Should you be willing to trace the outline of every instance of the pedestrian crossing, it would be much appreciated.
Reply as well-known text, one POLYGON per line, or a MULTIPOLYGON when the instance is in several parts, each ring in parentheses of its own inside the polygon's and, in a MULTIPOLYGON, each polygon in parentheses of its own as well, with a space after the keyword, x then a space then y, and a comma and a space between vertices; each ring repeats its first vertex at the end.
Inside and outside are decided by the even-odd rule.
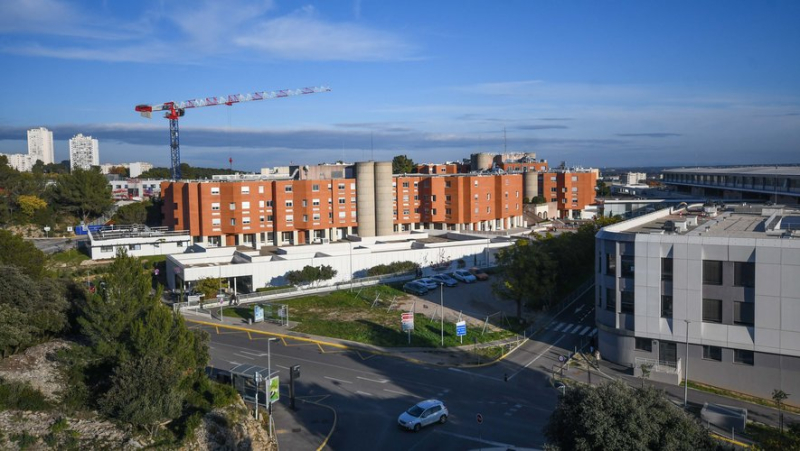
POLYGON ((558 332, 573 334, 580 336, 594 336, 597 332, 597 328, 593 328, 592 326, 586 326, 582 324, 576 324, 560 322, 551 322, 545 329, 552 330, 558 332))

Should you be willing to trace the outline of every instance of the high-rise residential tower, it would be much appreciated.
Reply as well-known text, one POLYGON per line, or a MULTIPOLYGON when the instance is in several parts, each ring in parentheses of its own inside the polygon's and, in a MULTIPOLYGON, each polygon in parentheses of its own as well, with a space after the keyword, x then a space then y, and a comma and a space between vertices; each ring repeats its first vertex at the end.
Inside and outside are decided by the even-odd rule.
POLYGON ((85 136, 79 134, 69 140, 70 164, 71 169, 79 168, 87 170, 94 166, 99 165, 99 144, 97 139, 94 139, 90 136, 85 136))
POLYGON ((31 164, 35 164, 36 160, 40 160, 45 164, 51 164, 55 162, 54 156, 53 133, 44 127, 39 127, 27 131, 28 147, 28 153, 31 159, 31 164))

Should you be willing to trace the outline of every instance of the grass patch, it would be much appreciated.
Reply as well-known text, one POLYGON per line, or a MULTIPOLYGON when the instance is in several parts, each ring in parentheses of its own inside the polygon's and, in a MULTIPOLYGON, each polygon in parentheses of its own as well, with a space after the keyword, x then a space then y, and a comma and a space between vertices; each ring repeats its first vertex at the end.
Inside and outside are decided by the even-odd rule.
MULTIPOLYGON (((372 302, 379 293, 382 299, 390 299, 394 296, 405 296, 405 294, 389 286, 382 285, 373 287, 364 288, 356 298, 356 292, 340 291, 320 296, 299 298, 288 301, 291 319, 300 323, 294 330, 298 332, 343 339, 380 346, 393 347, 402 347, 409 346, 407 333, 401 331, 400 312, 395 310, 387 312, 386 306, 371 308, 372 302)), ((441 347, 440 320, 431 321, 425 314, 415 314, 415 328, 411 335, 411 347, 441 347)), ((477 335, 479 343, 497 340, 514 336, 516 332, 507 330, 491 331, 481 335, 473 328, 464 344, 472 344, 477 335)), ((444 329, 444 347, 461 346, 460 338, 456 336, 455 323, 445 322, 444 329)))
POLYGON ((0 380, 0 410, 48 411, 52 409, 52 405, 39 390, 34 389, 29 383, 14 381, 6 381, 0 380))
POLYGON ((253 306, 237 306, 233 307, 224 307, 222 311, 222 316, 230 318, 239 318, 245 320, 254 318, 253 311, 253 306))
MULTIPOLYGON (((696 382, 690 380, 688 383, 690 388, 726 397, 769 407, 777 409, 778 408, 776 403, 770 399, 766 399, 753 396, 708 385, 696 382)), ((800 408, 784 404, 782 409, 785 411, 800 414, 800 408)), ((683 386, 683 382, 679 385, 683 386)))
POLYGON ((79 265, 82 261, 91 259, 90 257, 74 248, 63 252, 59 252, 51 255, 50 258, 52 262, 60 264, 75 265, 79 265))
POLYGON ((746 427, 746 435, 750 437, 753 441, 757 443, 764 449, 800 450, 800 424, 794 424, 788 427, 784 424, 784 431, 782 439, 778 428, 770 427, 760 423, 749 422, 746 427))

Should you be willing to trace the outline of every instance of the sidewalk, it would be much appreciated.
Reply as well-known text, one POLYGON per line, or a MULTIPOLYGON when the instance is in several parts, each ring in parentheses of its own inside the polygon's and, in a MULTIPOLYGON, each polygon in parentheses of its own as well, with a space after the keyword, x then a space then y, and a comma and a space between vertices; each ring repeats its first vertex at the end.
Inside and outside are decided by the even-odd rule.
MULTIPOLYGON (((765 406, 689 388, 687 397, 689 409, 698 413, 705 403, 718 404, 748 409, 747 419, 768 425, 772 427, 778 427, 779 421, 777 409, 765 406)), ((631 375, 629 368, 602 360, 597 367, 592 367, 591 371, 587 371, 585 361, 581 368, 571 368, 564 371, 564 377, 586 384, 598 385, 614 379, 619 379, 634 387, 640 387, 642 383, 641 379, 631 375)), ((684 393, 684 387, 647 380, 645 384, 663 391, 672 402, 683 407, 684 393)), ((800 415, 784 411, 784 425, 790 422, 800 422, 800 415)))
POLYGON ((295 410, 291 409, 288 398, 284 397, 272 406, 275 431, 279 449, 294 450, 310 450, 323 448, 336 426, 337 417, 334 409, 317 403, 316 399, 306 399, 298 397, 295 404, 295 410))

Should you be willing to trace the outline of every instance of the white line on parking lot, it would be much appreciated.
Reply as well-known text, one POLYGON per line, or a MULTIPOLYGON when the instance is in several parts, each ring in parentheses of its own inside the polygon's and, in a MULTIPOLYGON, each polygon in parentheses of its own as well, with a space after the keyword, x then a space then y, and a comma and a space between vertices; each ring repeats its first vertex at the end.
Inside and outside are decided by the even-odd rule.
POLYGON ((359 379, 372 382, 383 384, 387 383, 388 381, 387 379, 383 379, 379 380, 371 379, 359 376, 357 376, 357 379, 359 379))
POLYGON ((323 376, 327 379, 334 381, 343 383, 352 384, 352 382, 350 381, 343 380, 334 378, 327 376, 323 376))

